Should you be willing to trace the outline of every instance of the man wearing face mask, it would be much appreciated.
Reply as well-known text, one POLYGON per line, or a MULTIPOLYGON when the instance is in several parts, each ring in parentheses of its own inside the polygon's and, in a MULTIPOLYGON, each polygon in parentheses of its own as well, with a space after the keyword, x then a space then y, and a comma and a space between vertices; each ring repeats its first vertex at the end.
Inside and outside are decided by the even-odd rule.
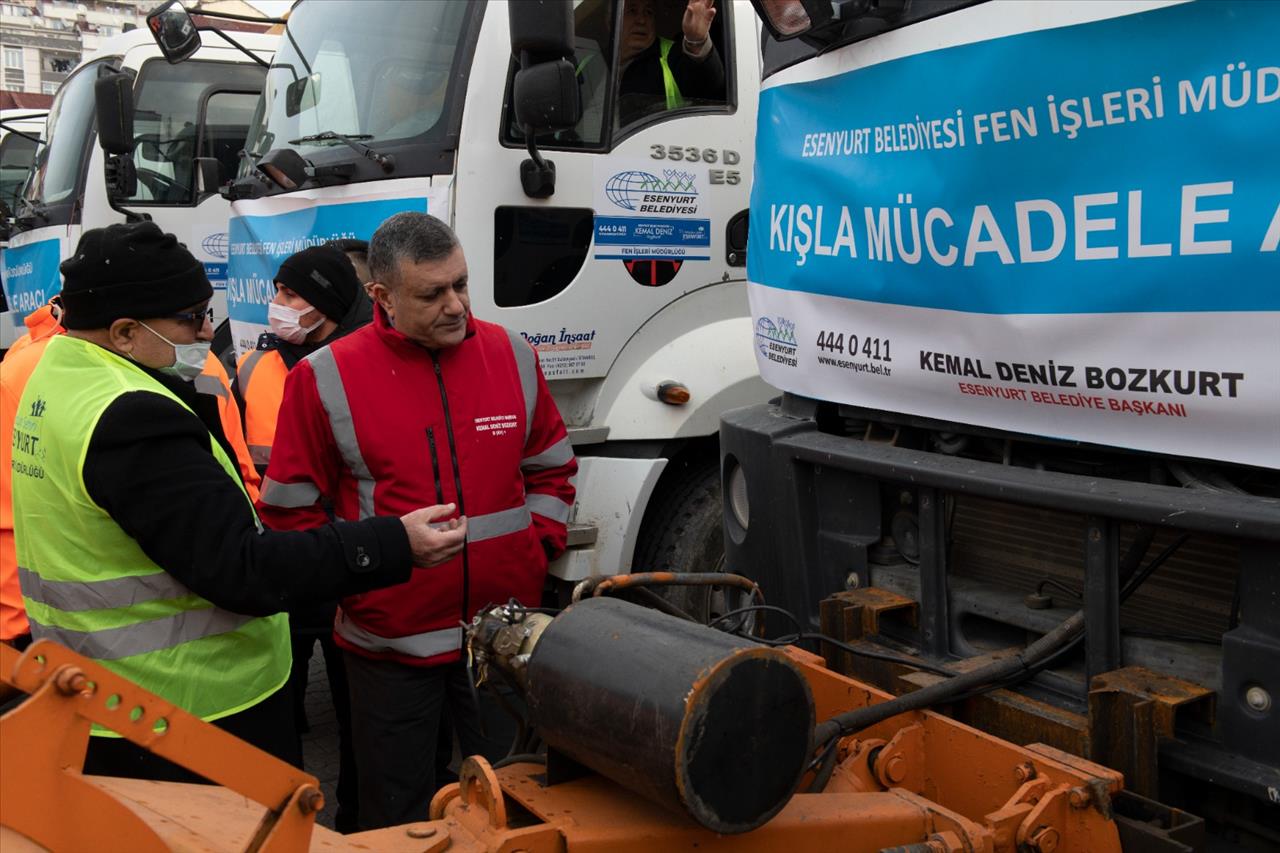
POLYGON ((244 431, 251 455, 260 472, 265 472, 274 442, 277 418, 286 376, 298 362, 319 348, 368 323, 372 317, 372 305, 358 279, 354 266, 341 249, 331 244, 308 248, 291 256, 281 264, 275 278, 276 295, 268 307, 268 320, 273 333, 261 335, 256 349, 240 358, 233 387, 244 418, 244 431))
MULTIPOLYGON (((466 520, 453 524, 454 505, 416 507, 398 517, 370 517, 358 522, 324 523, 306 531, 274 532, 262 528, 228 450, 214 400, 193 390, 214 334, 206 310, 213 292, 201 264, 172 236, 150 222, 87 230, 72 257, 62 264, 65 334, 50 338, 19 399, 11 440, 16 551, 22 594, 33 637, 61 643, 200 717, 293 764, 301 761, 287 687, 290 659, 287 621, 281 611, 301 602, 361 593, 410 580, 416 566, 436 566, 462 549, 466 520)), ((85 762, 85 772, 188 781, 191 775, 120 738, 95 730, 85 762)))
MULTIPOLYGON (((257 348, 240 358, 234 388, 244 416, 244 430, 252 456, 260 471, 265 473, 275 439, 277 418, 287 375, 304 357, 370 321, 372 305, 357 277, 356 270, 342 248, 330 244, 308 248, 285 259, 275 277, 276 295, 267 310, 272 333, 261 336, 257 348)), ((340 755, 335 828, 344 833, 357 829, 357 782, 352 751, 347 681, 341 652, 335 645, 331 633, 338 602, 334 599, 289 609, 292 660, 291 680, 295 721, 301 731, 308 731, 305 704, 310 659, 318 640, 323 654, 339 733, 340 755)))

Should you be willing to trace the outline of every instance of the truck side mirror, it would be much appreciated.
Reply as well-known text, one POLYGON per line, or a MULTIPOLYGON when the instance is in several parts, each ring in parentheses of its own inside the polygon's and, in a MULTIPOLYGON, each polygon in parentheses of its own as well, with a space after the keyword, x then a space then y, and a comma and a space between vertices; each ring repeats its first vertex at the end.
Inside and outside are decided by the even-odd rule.
POLYGON ((129 74, 119 72, 105 74, 95 81, 95 103, 99 145, 108 155, 130 155, 134 147, 134 107, 132 95, 132 80, 129 74))
POLYGON ((170 64, 177 64, 189 58, 201 47, 201 37, 194 22, 179 0, 169 0, 146 15, 146 23, 163 55, 170 64))
POLYGON ((218 193, 222 183, 222 164, 214 157, 195 157, 193 161, 195 169, 197 197, 218 193))
POLYGON ((527 131, 531 128, 537 132, 574 127, 580 118, 580 96, 574 66, 564 58, 535 64, 516 72, 513 83, 513 104, 516 120, 527 131))
POLYGON ((115 210, 125 215, 127 221, 134 222, 150 219, 149 215, 136 212, 123 207, 120 201, 137 195, 137 173, 132 157, 134 146, 134 106, 132 94, 132 78, 126 73, 108 70, 96 80, 94 94, 99 145, 105 153, 104 174, 109 205, 115 210))
POLYGON ((514 76, 512 97, 515 116, 525 136, 530 158, 521 164, 521 179, 524 192, 531 198, 545 198, 554 194, 555 180, 554 164, 543 159, 537 150, 535 138, 539 133, 573 127, 581 118, 581 97, 574 66, 570 61, 574 48, 574 20, 571 0, 526 0, 508 5, 512 49, 519 62, 519 69, 514 76))
POLYGON ((513 54, 518 56, 527 53, 537 56, 566 56, 572 53, 574 30, 571 0, 526 0, 509 4, 509 19, 513 54))
POLYGON ((321 72, 314 72, 306 76, 296 79, 285 88, 285 107, 286 117, 293 117, 316 107, 321 96, 321 72))

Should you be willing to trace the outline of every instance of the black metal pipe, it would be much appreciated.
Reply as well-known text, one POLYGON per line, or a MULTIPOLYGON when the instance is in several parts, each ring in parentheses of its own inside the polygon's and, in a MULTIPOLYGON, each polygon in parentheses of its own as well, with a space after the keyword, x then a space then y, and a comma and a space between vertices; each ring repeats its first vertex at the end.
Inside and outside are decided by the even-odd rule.
POLYGON ((765 823, 790 800, 808 763, 815 712, 810 688, 800 669, 782 651, 610 597, 586 598, 565 610, 542 633, 527 665, 529 713, 548 747, 655 802, 687 814, 704 827, 720 833, 746 832, 765 823))

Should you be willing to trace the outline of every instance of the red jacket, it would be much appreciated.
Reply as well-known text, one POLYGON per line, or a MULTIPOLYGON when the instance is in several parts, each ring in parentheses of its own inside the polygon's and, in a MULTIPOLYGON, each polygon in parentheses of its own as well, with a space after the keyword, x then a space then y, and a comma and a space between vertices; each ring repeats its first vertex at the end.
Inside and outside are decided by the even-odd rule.
POLYGON ((468 518, 468 537, 463 552, 444 565, 416 570, 408 583, 343 599, 334 627, 338 645, 359 654, 421 666, 457 660, 461 643, 460 622, 468 622, 481 607, 513 598, 532 606, 540 600, 548 560, 562 552, 575 491, 569 480, 578 470, 563 422, 542 376, 535 353, 521 337, 496 324, 471 319, 461 344, 433 353, 393 330, 379 307, 372 323, 305 358, 287 376, 274 445, 258 507, 265 524, 277 529, 303 529, 326 523, 326 501, 339 518, 353 520, 375 515, 401 515, 427 505, 455 503, 468 518))

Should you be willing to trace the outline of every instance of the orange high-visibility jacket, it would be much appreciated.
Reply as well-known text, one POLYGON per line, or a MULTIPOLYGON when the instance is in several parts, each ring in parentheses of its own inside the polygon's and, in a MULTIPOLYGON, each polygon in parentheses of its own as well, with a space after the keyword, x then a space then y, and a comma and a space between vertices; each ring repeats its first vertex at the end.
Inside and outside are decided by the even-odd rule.
POLYGON ((261 471, 265 471, 275 439, 278 415, 289 370, 280 351, 275 349, 255 349, 241 357, 237 365, 236 380, 243 408, 244 434, 250 456, 261 471))
POLYGON ((60 310, 51 303, 42 306, 23 319, 28 331, 9 348, 0 367, 0 641, 10 641, 29 632, 18 578, 13 527, 13 511, 11 489, 12 436, 20 397, 28 379, 50 338, 64 330, 59 322, 60 310))

